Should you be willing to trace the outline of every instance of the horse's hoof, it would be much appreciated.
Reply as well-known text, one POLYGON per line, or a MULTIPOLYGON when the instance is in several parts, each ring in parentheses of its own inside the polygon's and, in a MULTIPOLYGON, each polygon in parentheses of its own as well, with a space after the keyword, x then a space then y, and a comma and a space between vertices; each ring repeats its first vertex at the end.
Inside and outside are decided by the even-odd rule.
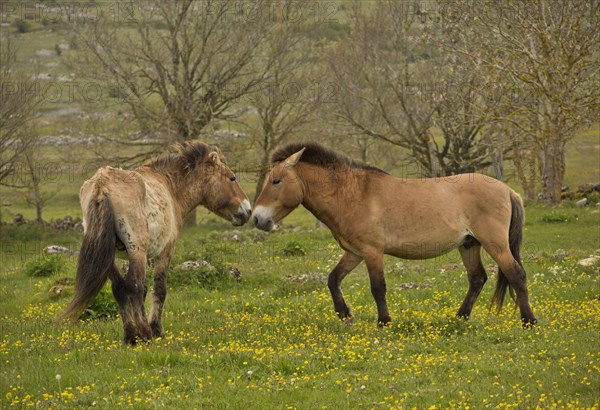
POLYGON ((522 321, 522 325, 524 329, 532 329, 537 322, 537 319, 533 318, 529 319, 522 318, 521 321, 522 321))
POLYGON ((343 324, 350 326, 351 325, 354 323, 354 317, 352 316, 346 316, 348 317, 341 318, 343 324))
POLYGON ((390 318, 386 318, 384 319, 379 319, 377 325, 380 329, 381 328, 387 327, 391 325, 391 320, 390 318))
POLYGON ((347 309, 345 310, 340 312, 336 312, 338 317, 343 321, 347 320, 351 320, 353 317, 349 309, 347 309))
POLYGON ((153 323, 149 326, 151 326, 152 338, 156 339, 157 338, 163 338, 165 335, 161 325, 156 323, 153 323))

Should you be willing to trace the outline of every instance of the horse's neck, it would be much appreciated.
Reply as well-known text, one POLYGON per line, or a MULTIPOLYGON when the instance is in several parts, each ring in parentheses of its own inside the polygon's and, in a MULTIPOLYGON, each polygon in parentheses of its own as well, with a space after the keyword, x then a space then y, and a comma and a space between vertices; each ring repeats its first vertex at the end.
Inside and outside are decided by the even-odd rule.
POLYGON ((351 206, 352 202, 359 201, 362 193, 360 187, 357 186, 358 180, 357 176, 354 171, 346 171, 342 172, 331 173, 324 177, 324 174, 312 174, 304 177, 305 193, 302 205, 313 214, 318 219, 326 225, 333 231, 337 231, 343 220, 347 207, 351 206))
POLYGON ((137 172, 145 175, 168 190, 174 201, 174 208, 180 223, 182 222, 186 215, 196 207, 203 203, 204 197, 203 184, 199 184, 195 181, 191 182, 184 177, 180 177, 174 172, 172 173, 168 171, 157 172, 147 167, 143 166, 136 169, 137 172))
POLYGON ((194 188, 190 189, 190 186, 176 187, 176 197, 180 205, 179 204, 183 217, 193 210, 195 208, 200 205, 204 204, 204 193, 201 185, 197 184, 194 188))

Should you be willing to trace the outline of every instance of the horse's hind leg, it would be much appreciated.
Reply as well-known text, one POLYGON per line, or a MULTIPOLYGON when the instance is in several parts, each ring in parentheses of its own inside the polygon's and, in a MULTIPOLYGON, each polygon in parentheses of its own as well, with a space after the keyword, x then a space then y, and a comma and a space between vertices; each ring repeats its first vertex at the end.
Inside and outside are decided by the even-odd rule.
POLYGON ((147 321, 144 306, 144 300, 146 292, 145 278, 146 258, 146 254, 141 252, 133 253, 129 253, 129 269, 125 278, 122 278, 115 265, 111 276, 113 295, 117 301, 124 328, 124 341, 129 344, 135 344, 138 340, 145 341, 151 339, 151 331, 147 321))
POLYGON ((154 286, 152 294, 152 307, 150 317, 150 325, 153 337, 160 337, 164 336, 162 325, 162 312, 165 299, 167 294, 166 281, 168 271, 168 267, 172 256, 173 249, 172 245, 164 251, 159 256, 156 261, 154 275, 154 286))
POLYGON ((524 326, 534 325, 537 321, 534 316, 532 309, 529 302, 529 297, 526 282, 526 273, 520 262, 517 261, 512 254, 507 243, 502 245, 490 246, 483 245, 485 250, 491 255, 498 264, 499 271, 498 275, 505 275, 509 284, 514 290, 516 294, 516 303, 520 310, 521 318, 524 326))
POLYGON ((118 268, 115 263, 109 275, 111 280, 113 296, 117 302, 121 319, 123 323, 124 331, 124 339, 126 343, 130 344, 135 341, 136 326, 132 310, 130 307, 128 284, 126 281, 121 275, 118 268))
POLYGON ((351 318, 350 310, 345 302, 340 285, 345 276, 355 268, 362 260, 360 257, 349 252, 346 252, 328 277, 328 285, 333 301, 335 311, 341 319, 351 318))
POLYGON ((469 283, 469 288, 462 304, 458 311, 457 316, 459 317, 468 318, 470 315, 473 307, 483 287, 487 280, 487 275, 482 264, 480 251, 481 247, 480 245, 475 245, 468 248, 462 246, 458 248, 464 265, 467 271, 467 275, 469 283))
POLYGON ((151 337, 151 330, 146 316, 144 302, 147 291, 146 278, 146 253, 139 251, 134 253, 129 253, 129 270, 126 279, 128 286, 130 302, 130 306, 134 320, 136 329, 133 339, 130 338, 129 342, 134 343, 136 338, 142 341, 148 341, 151 337))

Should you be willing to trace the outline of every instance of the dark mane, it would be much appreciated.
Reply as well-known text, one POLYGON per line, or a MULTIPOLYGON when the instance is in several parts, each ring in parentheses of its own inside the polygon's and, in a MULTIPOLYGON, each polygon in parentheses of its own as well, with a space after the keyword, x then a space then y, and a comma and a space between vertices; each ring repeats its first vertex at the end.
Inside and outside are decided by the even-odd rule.
POLYGON ((203 162, 210 152, 217 151, 218 153, 218 149, 196 140, 190 140, 175 145, 176 153, 166 153, 160 154, 155 158, 146 163, 145 166, 155 169, 165 169, 176 170, 183 174, 194 168, 199 163, 203 162))
POLYGON ((272 152, 271 157, 272 163, 277 163, 286 159, 303 148, 306 148, 299 161, 302 162, 323 167, 337 168, 344 167, 366 170, 372 172, 388 174, 382 170, 359 161, 354 160, 344 155, 338 153, 316 142, 307 142, 303 143, 290 143, 284 146, 278 148, 272 152))

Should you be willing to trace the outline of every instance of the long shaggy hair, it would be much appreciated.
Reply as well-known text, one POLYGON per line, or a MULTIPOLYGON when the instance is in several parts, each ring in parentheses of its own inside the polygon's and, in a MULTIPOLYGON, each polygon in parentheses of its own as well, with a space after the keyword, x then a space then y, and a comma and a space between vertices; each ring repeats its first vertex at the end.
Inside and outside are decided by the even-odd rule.
POLYGON ((220 151, 217 147, 211 146, 196 140, 189 140, 175 145, 176 153, 163 153, 154 159, 147 162, 145 166, 155 169, 166 169, 177 172, 183 177, 192 170, 199 164, 205 161, 210 152, 218 152, 220 157, 222 157, 220 151))

